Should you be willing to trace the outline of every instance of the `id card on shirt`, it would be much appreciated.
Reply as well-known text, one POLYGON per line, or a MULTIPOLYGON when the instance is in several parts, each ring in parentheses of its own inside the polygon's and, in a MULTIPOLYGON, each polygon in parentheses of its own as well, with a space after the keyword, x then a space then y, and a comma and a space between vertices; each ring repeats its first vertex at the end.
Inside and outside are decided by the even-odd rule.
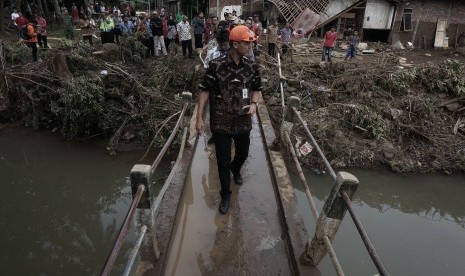
POLYGON ((247 99, 248 97, 248 89, 247 88, 243 88, 242 91, 242 95, 243 99, 247 99))

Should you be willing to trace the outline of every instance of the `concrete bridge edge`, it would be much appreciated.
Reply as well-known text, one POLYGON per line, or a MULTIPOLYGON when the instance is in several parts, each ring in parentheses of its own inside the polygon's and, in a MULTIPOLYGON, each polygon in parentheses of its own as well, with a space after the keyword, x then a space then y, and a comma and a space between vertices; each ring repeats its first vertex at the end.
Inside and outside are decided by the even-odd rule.
POLYGON ((283 238, 287 243, 289 252, 288 252, 291 265, 295 275, 320 275, 319 271, 316 267, 304 266, 299 262, 299 257, 304 251, 309 236, 305 227, 302 215, 300 213, 292 183, 289 176, 285 161, 279 148, 276 134, 272 125, 270 116, 262 97, 260 97, 260 102, 258 116, 260 122, 262 135, 265 144, 268 160, 272 164, 270 171, 274 183, 273 183, 277 198, 278 206, 281 213, 281 220, 283 232, 283 238))
POLYGON ((155 232, 158 242, 158 246, 160 251, 160 255, 157 261, 154 252, 153 247, 149 245, 149 241, 145 241, 147 242, 146 246, 141 247, 141 251, 140 254, 141 258, 134 275, 142 276, 143 275, 161 275, 164 273, 167 257, 169 253, 169 247, 175 226, 178 209, 180 204, 180 200, 183 194, 184 185, 189 172, 195 147, 194 143, 191 144, 190 141, 194 141, 195 137, 195 130, 191 127, 196 125, 192 121, 195 116, 192 115, 190 125, 190 137, 187 138, 186 146, 182 154, 183 154, 176 171, 164 196, 163 201, 157 214, 155 220, 155 232))

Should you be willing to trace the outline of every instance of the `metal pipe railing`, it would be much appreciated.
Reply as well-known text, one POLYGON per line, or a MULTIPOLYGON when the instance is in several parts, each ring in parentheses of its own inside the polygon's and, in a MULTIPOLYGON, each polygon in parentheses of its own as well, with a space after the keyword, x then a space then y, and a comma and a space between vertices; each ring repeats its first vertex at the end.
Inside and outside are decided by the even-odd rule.
MULTIPOLYGON (((389 275, 385 267, 369 237, 363 226, 361 221, 357 214, 353 208, 352 203, 349 197, 345 192, 341 192, 341 196, 345 205, 349 211, 351 217, 355 224, 368 252, 379 272, 383 276, 389 275)), ((311 140, 313 145, 322 159, 333 181, 336 181, 337 176, 334 170, 330 164, 313 136, 296 108, 292 106, 292 110, 300 122, 305 131, 307 135, 311 140)), ((324 242, 327 243, 327 241, 324 242)))
POLYGON ((130 273, 132 269, 132 267, 136 258, 141 245, 145 235, 148 227, 145 225, 144 224, 141 228, 140 233, 137 240, 136 244, 132 251, 128 261, 126 265, 125 269, 122 275, 124 276, 128 276, 130 273))
MULTIPOLYGON (((297 168, 299 175, 300 180, 305 188, 305 191, 309 205, 316 222, 318 219, 318 212, 311 193, 299 162, 294 148, 291 141, 289 134, 286 130, 285 132, 286 141, 291 151, 292 156, 297 168)), ((343 276, 345 275, 337 257, 336 254, 328 237, 325 235, 323 238, 326 248, 330 256, 333 265, 336 271, 338 276, 343 276)))
MULTIPOLYGON (((101 276, 105 276, 109 275, 113 267, 124 240, 127 234, 132 219, 133 219, 135 212, 145 190, 145 185, 139 185, 135 194, 134 194, 132 203, 121 228, 119 234, 107 260, 104 268, 101 273, 101 276)), ((153 174, 156 168, 159 164, 162 158, 171 144, 175 137, 179 129, 183 119, 185 113, 190 103, 186 102, 183 106, 181 113, 175 126, 169 137, 155 159, 152 165, 150 174, 153 174)), ((131 257, 124 273, 126 273, 126 270, 131 270, 134 261, 131 257)), ((148 227, 144 225, 141 229, 141 237, 138 239, 142 239, 148 227)), ((138 252, 140 245, 136 246, 138 252)), ((184 139, 186 134, 184 132, 184 139)))
POLYGON ((337 180, 336 179, 336 174, 318 144, 308 128, 295 107, 291 107, 294 113, 297 117, 301 123, 307 135, 308 135, 317 151, 320 156, 323 160, 327 169, 328 170, 333 181, 337 180))
POLYGON ((167 140, 154 161, 152 165, 151 173, 153 174, 155 170, 159 164, 162 158, 171 144, 175 137, 179 129, 183 119, 185 113, 189 104, 190 103, 184 103, 183 108, 176 124, 168 139, 167 140))
POLYGON ((171 181, 174 176, 174 172, 181 160, 183 151, 185 146, 188 129, 187 127, 184 127, 183 134, 181 141, 181 144, 179 153, 175 163, 171 170, 171 171, 164 184, 162 188, 159 192, 155 201, 153 205, 153 214, 156 215, 159 207, 163 198, 165 193, 169 187, 169 185, 171 181))
POLYGON ((344 192, 342 192, 341 195, 347 207, 350 214, 359 233, 365 245, 370 256, 381 275, 384 276, 390 275, 386 269, 375 248, 361 222, 354 208, 352 207, 350 197, 344 192))
POLYGON ((117 256, 122 246, 124 238, 126 237, 131 221, 134 215, 141 198, 145 190, 145 185, 139 185, 136 193, 134 197, 131 205, 126 216, 123 224, 119 232, 119 234, 109 256, 107 260, 104 268, 100 276, 105 276, 109 275, 112 269, 117 256))

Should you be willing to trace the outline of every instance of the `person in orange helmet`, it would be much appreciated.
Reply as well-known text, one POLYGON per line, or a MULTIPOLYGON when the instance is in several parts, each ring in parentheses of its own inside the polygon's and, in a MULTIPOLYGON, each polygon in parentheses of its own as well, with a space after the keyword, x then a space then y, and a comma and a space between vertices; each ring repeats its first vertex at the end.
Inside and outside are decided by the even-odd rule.
POLYGON ((236 183, 241 186, 244 182, 241 173, 241 169, 248 156, 250 141, 250 133, 252 129, 252 117, 256 112, 262 87, 259 69, 256 63, 247 58, 249 52, 257 38, 254 32, 245 26, 235 26, 230 32, 229 37, 230 49, 228 54, 210 61, 208 68, 199 86, 199 95, 196 125, 197 133, 201 134, 206 130, 203 118, 206 105, 210 103, 210 128, 212 132, 216 151, 217 164, 221 188, 220 192, 221 200, 218 210, 222 214, 228 213, 231 196, 230 182, 231 172, 236 183), (231 146, 234 139, 235 151, 233 160, 231 162, 231 146))

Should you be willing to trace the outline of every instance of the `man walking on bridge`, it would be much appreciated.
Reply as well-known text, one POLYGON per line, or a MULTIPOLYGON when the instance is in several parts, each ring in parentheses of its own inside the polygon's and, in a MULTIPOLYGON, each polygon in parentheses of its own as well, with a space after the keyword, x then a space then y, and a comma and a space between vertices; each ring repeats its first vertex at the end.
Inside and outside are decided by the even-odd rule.
POLYGON ((230 185, 230 171, 237 185, 242 185, 243 181, 240 171, 248 155, 250 142, 250 132, 252 128, 251 116, 256 113, 260 92, 262 88, 259 70, 257 65, 246 57, 249 53, 257 36, 245 26, 237 26, 231 30, 229 37, 230 45, 230 51, 228 55, 210 61, 208 68, 202 81, 199 85, 200 91, 199 95, 196 128, 199 135, 205 131, 203 116, 207 102, 210 102, 210 126, 214 139, 219 177, 221 185, 219 212, 224 215, 228 212, 231 194, 230 185), (234 158, 231 163, 231 150, 232 140, 234 140, 235 148, 234 158))

